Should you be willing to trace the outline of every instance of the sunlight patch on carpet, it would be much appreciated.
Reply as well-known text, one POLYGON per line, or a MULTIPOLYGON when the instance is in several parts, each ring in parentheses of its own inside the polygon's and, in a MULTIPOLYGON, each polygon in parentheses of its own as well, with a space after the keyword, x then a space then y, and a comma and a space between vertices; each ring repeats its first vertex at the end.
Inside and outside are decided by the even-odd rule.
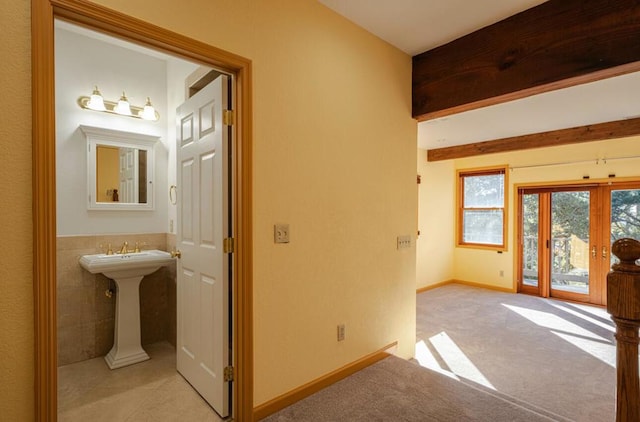
POLYGON ((494 386, 490 382, 473 363, 453 340, 444 331, 429 338, 429 342, 432 344, 439 355, 449 368, 451 372, 457 376, 464 378, 491 389, 496 390, 494 386))
POLYGON ((442 368, 436 359, 428 348, 424 340, 420 340, 416 345, 415 350, 415 359, 419 362, 420 366, 424 367, 459 381, 459 379, 456 375, 451 372, 447 370, 442 368))
POLYGON ((609 342, 610 341, 596 334, 573 323, 551 313, 511 305, 503 304, 502 305, 539 326, 553 330, 584 337, 605 342, 609 342))
POLYGON ((615 328, 612 324, 608 324, 597 319, 590 317, 572 309, 553 302, 549 300, 549 305, 550 305, 558 309, 580 318, 590 323, 598 326, 607 330, 611 332, 615 332, 615 328))
MULTIPOLYGON (((606 320, 611 321, 611 316, 608 313, 606 309, 593 306, 575 303, 571 303, 565 302, 565 305, 576 308, 589 313, 595 316, 606 320)), ((611 324, 613 325, 612 321, 611 324)))
POLYGON ((605 344, 601 342, 591 340, 559 332, 551 331, 554 334, 577 347, 583 351, 598 359, 608 365, 615 368, 616 366, 616 347, 611 344, 605 344))

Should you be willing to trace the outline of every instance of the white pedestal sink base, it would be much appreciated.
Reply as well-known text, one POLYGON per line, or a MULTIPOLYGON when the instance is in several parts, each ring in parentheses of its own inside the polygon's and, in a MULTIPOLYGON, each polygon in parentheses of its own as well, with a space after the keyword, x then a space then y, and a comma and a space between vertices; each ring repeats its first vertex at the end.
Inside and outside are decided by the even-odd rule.
POLYGON ((149 250, 140 252, 121 254, 95 254, 82 256, 79 261, 80 265, 92 274, 101 273, 115 281, 117 287, 114 344, 112 349, 105 358, 108 368, 115 369, 150 359, 148 355, 141 347, 140 306, 139 286, 143 277, 156 271, 161 267, 173 263, 174 259, 168 252, 156 250, 149 250))
POLYGON ((105 356, 105 360, 110 369, 115 369, 151 359, 141 346, 140 317, 139 286, 143 276, 137 277, 131 277, 114 279, 117 288, 116 297, 116 310, 115 321, 114 344, 110 352, 105 356))
POLYGON ((122 357, 123 356, 118 356, 118 351, 113 347, 110 352, 104 358, 106 362, 110 369, 115 369, 145 361, 150 359, 149 355, 142 349, 138 354, 133 354, 122 357))

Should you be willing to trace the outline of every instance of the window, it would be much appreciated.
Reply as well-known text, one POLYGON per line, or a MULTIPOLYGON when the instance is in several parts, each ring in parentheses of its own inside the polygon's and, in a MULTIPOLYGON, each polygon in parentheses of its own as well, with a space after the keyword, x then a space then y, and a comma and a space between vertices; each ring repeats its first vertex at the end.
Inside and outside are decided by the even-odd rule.
POLYGON ((458 200, 457 245, 502 250, 506 250, 506 189, 507 183, 506 166, 497 168, 469 170, 458 170, 458 200))

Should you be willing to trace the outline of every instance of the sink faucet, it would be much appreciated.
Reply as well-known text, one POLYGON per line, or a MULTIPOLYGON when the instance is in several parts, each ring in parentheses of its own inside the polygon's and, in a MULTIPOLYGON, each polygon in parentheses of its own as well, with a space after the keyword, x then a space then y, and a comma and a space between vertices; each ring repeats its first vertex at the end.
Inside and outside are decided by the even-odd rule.
POLYGON ((146 246, 145 242, 139 243, 141 242, 135 242, 135 246, 133 249, 129 249, 128 246, 129 245, 127 241, 125 241, 122 246, 116 253, 119 254, 126 254, 137 253, 141 252, 141 246, 146 246))

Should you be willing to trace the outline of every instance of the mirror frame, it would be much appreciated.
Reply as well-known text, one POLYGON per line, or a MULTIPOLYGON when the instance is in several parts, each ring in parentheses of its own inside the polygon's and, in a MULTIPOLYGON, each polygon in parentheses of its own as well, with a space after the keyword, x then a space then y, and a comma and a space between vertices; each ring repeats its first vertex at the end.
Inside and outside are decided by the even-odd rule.
POLYGON ((87 144, 87 210, 136 210, 147 211, 154 210, 154 190, 155 146, 161 137, 152 135, 81 125, 80 129, 84 133, 87 144), (97 202, 97 182, 96 163, 97 149, 98 145, 139 149, 147 152, 147 203, 97 202))

